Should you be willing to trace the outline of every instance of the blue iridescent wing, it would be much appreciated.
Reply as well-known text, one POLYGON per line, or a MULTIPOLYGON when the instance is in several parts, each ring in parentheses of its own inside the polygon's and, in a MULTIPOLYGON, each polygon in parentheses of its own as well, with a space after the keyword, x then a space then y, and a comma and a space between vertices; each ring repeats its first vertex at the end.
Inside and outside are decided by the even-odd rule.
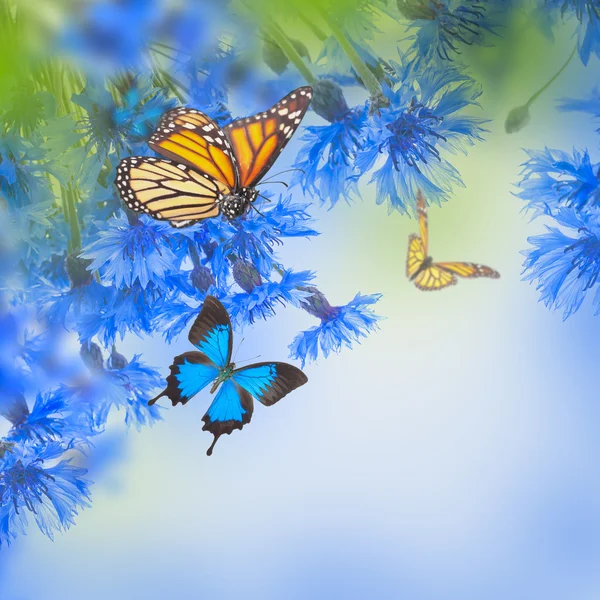
POLYGON ((204 423, 203 430, 211 432, 215 437, 206 454, 211 455, 214 447, 219 437, 224 434, 229 434, 236 429, 240 429, 251 420, 253 409, 253 401, 250 394, 231 379, 227 379, 222 385, 207 412, 202 419, 204 423))
POLYGON ((271 406, 293 390, 303 385, 308 381, 306 376, 301 370, 290 364, 278 362, 265 362, 247 366, 234 371, 232 377, 235 382, 264 405, 271 406))
POLYGON ((207 296, 200 313, 191 328, 188 337, 190 342, 222 370, 230 364, 232 349, 232 329, 230 319, 226 310, 219 300, 212 296, 207 296))
POLYGON ((193 351, 175 357, 174 361, 170 368, 170 374, 167 378, 167 387, 157 396, 148 402, 149 406, 153 404, 162 396, 167 396, 174 406, 178 403, 186 404, 191 398, 218 377, 220 370, 207 356, 199 352, 193 351))

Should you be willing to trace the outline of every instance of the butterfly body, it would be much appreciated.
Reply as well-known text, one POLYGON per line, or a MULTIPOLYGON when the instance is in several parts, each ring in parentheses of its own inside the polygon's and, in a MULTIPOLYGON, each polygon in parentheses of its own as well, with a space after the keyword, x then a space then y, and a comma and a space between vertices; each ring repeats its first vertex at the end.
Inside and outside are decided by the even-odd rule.
POLYGON ((428 254, 428 221, 425 200, 420 190, 417 195, 417 211, 420 233, 410 235, 406 268, 407 277, 412 281, 419 290, 427 291, 440 290, 457 283, 457 276, 467 278, 476 278, 480 277, 499 278, 500 274, 492 268, 480 264, 463 262, 434 262, 433 258, 428 254))
POLYGON ((228 434, 250 422, 253 412, 253 397, 266 406, 274 404, 290 392, 308 381, 305 374, 299 369, 287 363, 275 362, 257 363, 239 368, 231 361, 232 343, 232 329, 228 313, 218 299, 208 296, 189 333, 189 340, 198 349, 175 357, 167 381, 167 387, 148 404, 154 404, 161 396, 167 396, 174 406, 179 403, 185 404, 200 391, 211 384, 210 393, 216 395, 208 410, 202 419, 204 423, 203 429, 214 434, 214 441, 206 452, 210 456, 220 435, 228 434))
POLYGON ((115 183, 122 199, 131 210, 144 213, 156 219, 169 221, 174 227, 186 227, 204 219, 223 215, 230 219, 238 218, 247 212, 258 196, 257 186, 265 176, 296 130, 308 108, 312 97, 312 88, 306 86, 294 90, 268 110, 251 117, 236 120, 222 129, 206 115, 196 109, 180 108, 170 110, 162 118, 156 130, 148 142, 149 146, 163 158, 145 157, 130 157, 122 160, 118 167, 115 183))

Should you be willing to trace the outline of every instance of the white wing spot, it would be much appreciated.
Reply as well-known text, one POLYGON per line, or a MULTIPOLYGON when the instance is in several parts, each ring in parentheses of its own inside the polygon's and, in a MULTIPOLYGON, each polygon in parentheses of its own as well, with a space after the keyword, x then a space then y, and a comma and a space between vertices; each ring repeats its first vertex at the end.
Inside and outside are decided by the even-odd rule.
MULTIPOLYGON (((287 108, 282 108, 284 109, 280 109, 278 112, 279 115, 283 116, 289 113, 287 108)), ((292 116, 291 114, 290 117, 292 116)))
POLYGON ((291 99, 295 99, 297 96, 294 92, 291 96, 291 99))

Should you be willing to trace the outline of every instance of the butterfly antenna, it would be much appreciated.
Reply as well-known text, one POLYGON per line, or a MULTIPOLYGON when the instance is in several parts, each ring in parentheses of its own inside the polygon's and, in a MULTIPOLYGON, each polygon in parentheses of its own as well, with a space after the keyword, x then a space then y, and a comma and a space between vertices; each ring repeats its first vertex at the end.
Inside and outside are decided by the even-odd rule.
POLYGON ((287 188, 289 188, 289 184, 285 183, 287 182, 279 181, 275 181, 272 180, 268 181, 263 181, 255 185, 260 185, 267 184, 271 185, 272 184, 281 184, 285 186, 287 188))
POLYGON ((262 181, 261 183, 266 183, 268 182, 275 177, 279 176, 279 175, 294 171, 300 171, 305 174, 306 174, 304 170, 299 168, 290 168, 277 173, 272 174, 270 177, 262 181))
POLYGON ((235 361, 235 359, 237 355, 237 351, 238 352, 241 345, 245 339, 246 338, 242 338, 239 343, 234 353, 233 360, 234 363, 235 361))
POLYGON ((256 356, 251 358, 245 359, 242 360, 235 364, 242 364, 240 363, 251 361, 259 358, 263 355, 258 355, 256 356))

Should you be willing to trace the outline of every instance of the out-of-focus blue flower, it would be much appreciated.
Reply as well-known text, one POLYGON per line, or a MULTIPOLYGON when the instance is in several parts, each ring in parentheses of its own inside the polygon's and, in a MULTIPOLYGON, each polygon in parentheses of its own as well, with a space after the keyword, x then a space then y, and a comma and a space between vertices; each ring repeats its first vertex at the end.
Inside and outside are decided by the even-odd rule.
POLYGON ((89 244, 81 253, 81 257, 90 261, 89 271, 99 270, 103 282, 109 282, 119 288, 132 288, 136 284, 145 290, 150 282, 162 288, 170 287, 167 281, 170 274, 176 270, 176 258, 170 246, 169 236, 172 229, 169 224, 160 222, 144 216, 135 217, 135 223, 130 223, 125 213, 121 211, 98 230, 97 240, 89 244))
POLYGON ((496 33, 496 28, 501 18, 510 7, 511 0, 488 0, 484 3, 480 0, 398 0, 397 5, 401 14, 411 22, 409 29, 415 31, 414 48, 420 57, 436 57, 449 61, 455 54, 460 53, 460 45, 484 45, 486 41, 486 34, 496 33))
POLYGON ((382 156, 385 162, 374 171, 371 181, 376 183, 376 195, 378 205, 388 200, 390 213, 393 209, 404 213, 415 206, 417 190, 421 189, 427 197, 438 204, 447 199, 454 185, 463 185, 459 173, 445 157, 445 153, 466 152, 466 148, 482 138, 484 120, 460 113, 464 109, 475 104, 480 92, 474 81, 449 64, 444 67, 432 68, 417 60, 404 65, 392 63, 396 76, 393 88, 384 87, 384 95, 389 101, 388 107, 375 107, 363 146, 356 161, 358 171, 362 174, 376 167, 382 156))
POLYGON ((581 209, 597 205, 600 199, 600 164, 591 162, 588 151, 579 151, 574 149, 572 154, 559 150, 546 148, 542 150, 527 150, 528 159, 523 165, 522 178, 519 184, 520 190, 516 195, 527 203, 526 208, 535 211, 533 217, 543 214, 553 214, 559 207, 563 206, 581 209))
POLYGON ((148 154, 149 150, 146 144, 147 139, 155 128, 161 116, 167 111, 175 106, 175 101, 167 98, 164 91, 141 86, 135 81, 122 92, 122 103, 116 103, 110 92, 98 82, 90 81, 83 92, 73 97, 73 101, 84 109, 87 115, 82 122, 82 129, 87 138, 89 148, 94 148, 104 160, 113 150, 120 156, 123 152, 148 154))
POLYGON ((275 315, 275 307, 277 303, 283 306, 287 303, 296 306, 301 306, 302 300, 311 295, 306 289, 315 275, 308 271, 297 272, 287 271, 283 272, 279 281, 263 281, 258 271, 249 262, 238 259, 233 266, 233 273, 236 283, 246 292, 235 294, 230 298, 229 312, 233 320, 240 324, 252 323, 259 318, 265 319, 275 315))
POLYGON ((45 168, 38 162, 45 157, 45 152, 34 135, 27 139, 10 132, 0 135, 0 193, 7 202, 9 209, 17 209, 33 203, 42 203, 51 199, 52 195, 48 179, 44 176, 45 168))
POLYGON ((59 393, 67 400, 82 422, 95 432, 102 432, 109 414, 113 408, 125 410, 125 423, 129 426, 133 425, 139 430, 142 426, 151 425, 160 418, 158 407, 146 405, 154 389, 161 385, 162 379, 157 371, 143 364, 138 354, 130 361, 118 354, 114 348, 109 360, 105 362, 101 351, 97 345, 91 343, 83 348, 88 352, 95 349, 96 365, 90 363, 87 367, 91 367, 89 377, 80 379, 76 384, 60 386, 59 393))
POLYGON ((312 287, 305 290, 312 294, 300 304, 308 313, 322 320, 320 324, 300 333, 295 337, 290 346, 290 356, 301 361, 303 366, 308 361, 313 361, 317 359, 320 350, 326 359, 331 352, 339 352, 343 346, 351 348, 354 342, 359 342, 371 332, 377 329, 377 321, 381 318, 372 312, 370 306, 375 303, 381 298, 381 294, 365 295, 357 294, 353 300, 346 305, 334 307, 330 305, 325 296, 317 288, 312 287))
POLYGON ((564 321, 579 309, 590 289, 597 287, 592 301, 596 308, 596 314, 600 313, 600 290, 597 286, 600 269, 600 223, 597 211, 583 212, 570 208, 560 208, 552 215, 560 227, 547 227, 547 233, 527 238, 532 246, 523 252, 526 257, 524 264, 525 280, 536 282, 536 289, 540 291, 540 299, 549 308, 562 311, 564 321))
MULTIPOLYGON (((337 22, 347 40, 365 63, 372 67, 377 67, 379 60, 371 48, 375 35, 379 31, 375 24, 377 13, 374 3, 369 0, 356 0, 354 8, 347 3, 331 17, 337 22)), ((334 36, 330 36, 324 41, 321 53, 316 61, 317 66, 322 65, 326 68, 328 75, 344 76, 351 75, 357 76, 348 57, 334 36)))
MULTIPOLYGON (((294 183, 300 183, 305 191, 317 196, 322 203, 329 203, 333 207, 341 197, 349 203, 351 196, 358 195, 357 182, 358 176, 355 172, 355 162, 358 151, 362 148, 363 132, 367 122, 367 106, 360 106, 349 109, 339 86, 333 82, 328 82, 333 91, 340 89, 337 94, 321 94, 323 106, 314 110, 331 122, 327 125, 305 127, 305 133, 301 139, 305 143, 300 150, 294 166, 301 170, 294 175, 294 183)), ((318 91, 326 80, 315 85, 315 97, 313 104, 319 100, 318 91)))
POLYGON ((549 13, 560 13, 563 19, 567 19, 575 17, 579 22, 577 35, 578 39, 578 53, 583 64, 587 65, 592 54, 600 58, 600 6, 597 0, 540 0, 538 9, 542 14, 549 13))
POLYGON ((600 119, 600 90, 596 87, 589 98, 585 99, 569 98, 565 98, 560 101, 558 106, 559 110, 571 112, 582 112, 590 114, 596 119, 600 119))
POLYGON ((86 470, 72 465, 70 459, 61 459, 68 448, 57 442, 44 442, 27 440, 5 445, 3 455, 0 459, 0 546, 9 544, 20 533, 24 535, 28 517, 32 517, 44 534, 53 539, 54 533, 64 531, 74 524, 74 518, 80 509, 90 506, 88 483, 84 478, 86 470))

